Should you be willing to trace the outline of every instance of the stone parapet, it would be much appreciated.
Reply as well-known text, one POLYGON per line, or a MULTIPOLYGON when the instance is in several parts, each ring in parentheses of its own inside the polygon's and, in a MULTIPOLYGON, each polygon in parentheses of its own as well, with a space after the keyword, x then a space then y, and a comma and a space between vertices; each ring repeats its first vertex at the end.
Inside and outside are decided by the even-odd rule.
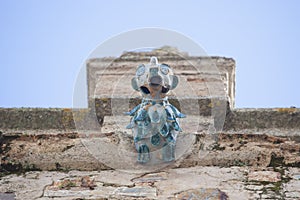
POLYGON ((272 129, 276 128, 281 129, 300 129, 300 108, 259 108, 255 109, 234 109, 228 112, 223 129, 226 131, 231 130, 237 130, 254 129, 258 130, 265 129, 272 129))
MULTIPOLYGON (((95 105, 93 109, 81 109, 61 108, 0 108, 0 130, 4 131, 7 130, 63 130, 61 131, 70 130, 83 129, 86 127, 90 127, 90 129, 97 128, 102 125, 105 116, 122 116, 124 112, 138 104, 142 100, 139 98, 133 98, 129 99, 119 98, 112 99, 108 98, 99 98, 94 101, 95 105), (122 105, 116 110, 112 110, 111 107, 114 103, 117 105, 122 105), (87 125, 80 127, 80 123, 76 128, 74 121, 86 124, 87 125), (123 104, 124 101, 128 104, 123 104)), ((225 125, 224 123, 223 131, 234 131, 252 129, 259 131, 265 129, 285 129, 289 130, 296 129, 300 129, 300 108, 261 108, 259 109, 240 109, 226 110, 225 125)), ((211 116, 215 104, 225 102, 221 99, 209 99, 205 98, 201 99, 172 99, 171 97, 170 102, 175 105, 180 109, 186 112, 186 114, 193 116, 202 116, 204 117, 211 116), (200 110, 194 110, 195 106, 200 110)))
POLYGON ((37 129, 42 130, 57 129, 62 130, 75 129, 72 113, 72 109, 67 108, 63 109, 59 108, 0 108, 0 129, 5 130, 9 129, 24 130, 24 129, 35 130, 37 129))

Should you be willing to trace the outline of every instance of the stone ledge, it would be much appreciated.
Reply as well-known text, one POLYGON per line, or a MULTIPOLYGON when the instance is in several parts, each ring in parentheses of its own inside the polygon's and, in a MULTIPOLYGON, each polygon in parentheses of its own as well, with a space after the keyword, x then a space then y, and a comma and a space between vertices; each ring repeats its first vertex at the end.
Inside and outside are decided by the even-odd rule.
MULTIPOLYGON (((300 129, 300 108, 262 108, 260 109, 233 109, 227 114, 223 130, 225 131, 232 130, 254 129, 258 130, 263 129, 272 129, 276 128, 283 129, 300 129)), ((300 136, 300 131, 299 134, 300 136)))
POLYGON ((65 109, 61 108, 0 108, 0 129, 29 129, 33 130, 38 129, 46 130, 53 129, 65 130, 70 129, 75 129, 72 113, 72 109, 66 108, 65 109))
MULTIPOLYGON (((141 98, 113 98, 97 98, 93 103, 96 107, 89 109, 54 108, 0 108, 0 131, 9 132, 22 132, 26 130, 35 131, 48 130, 65 131, 78 129, 83 130, 94 129, 98 130, 102 125, 105 116, 122 116, 123 112, 127 111, 131 108, 140 103, 141 98), (121 106, 116 111, 111 109, 112 104, 121 106)), ((205 98, 201 99, 190 99, 188 98, 179 100, 171 97, 169 101, 183 111, 189 116, 195 115, 206 117, 211 116, 212 110, 216 113, 223 114, 227 113, 225 119, 223 131, 228 132, 244 130, 251 130, 260 131, 269 129, 276 130, 290 130, 296 133, 300 128, 300 108, 283 108, 237 109, 229 110, 228 102, 218 98, 214 99, 205 98), (199 110, 195 109, 196 106, 199 110)))

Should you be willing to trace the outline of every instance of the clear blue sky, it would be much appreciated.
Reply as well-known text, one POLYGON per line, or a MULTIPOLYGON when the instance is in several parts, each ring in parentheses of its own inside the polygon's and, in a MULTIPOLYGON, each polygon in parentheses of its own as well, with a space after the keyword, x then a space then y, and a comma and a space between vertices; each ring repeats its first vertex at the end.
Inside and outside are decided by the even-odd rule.
POLYGON ((264 1, 221 1, 217 0, 201 1, 149 1, 52 0, 26 0, 22 1, 12 0, 0 0, 0 58, 1 68, 0 91, 0 107, 72 107, 73 89, 79 69, 91 51, 110 37, 125 31, 146 27, 156 27, 169 29, 177 31, 191 38, 203 47, 209 55, 225 56, 234 58, 237 64, 236 85, 236 107, 286 107, 295 106, 300 107, 299 77, 300 67, 300 1, 264 1))

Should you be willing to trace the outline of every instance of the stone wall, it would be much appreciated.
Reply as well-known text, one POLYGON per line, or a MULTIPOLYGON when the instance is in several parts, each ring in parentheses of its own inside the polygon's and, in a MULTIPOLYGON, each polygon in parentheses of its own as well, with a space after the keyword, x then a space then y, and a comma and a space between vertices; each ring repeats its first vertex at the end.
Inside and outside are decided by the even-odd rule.
MULTIPOLYGON (((199 166, 220 166, 224 167, 237 166, 257 166, 264 167, 271 166, 275 161, 286 167, 299 167, 300 161, 299 154, 300 108, 246 109, 234 109, 235 71, 235 63, 233 59, 218 57, 188 57, 184 55, 188 62, 177 55, 160 52, 162 56, 159 61, 168 63, 175 69, 175 73, 180 76, 183 83, 189 82, 198 93, 194 96, 185 88, 178 88, 175 95, 170 94, 170 102, 188 115, 183 124, 183 132, 178 140, 178 149, 185 147, 184 138, 191 138, 190 149, 183 154, 170 168, 183 168, 199 166), (215 135, 210 135, 208 129, 213 120, 211 116, 214 108, 218 111, 218 105, 224 105, 223 113, 225 117, 224 128, 215 135), (194 71, 192 63, 199 60, 202 72, 194 71), (220 85, 224 86, 222 92, 218 86, 213 96, 208 90, 220 85), (212 61, 218 71, 209 71, 208 64, 212 61), (204 152, 206 156, 200 156, 204 152)), ((130 84, 123 82, 123 77, 127 81, 134 75, 135 67, 141 63, 147 63, 150 56, 149 52, 139 54, 130 52, 117 59, 112 58, 92 59, 87 62, 89 93, 89 108, 85 109, 59 108, 0 108, 0 144, 1 162, 0 173, 25 171, 30 170, 107 170, 112 168, 106 163, 96 159, 86 147, 82 141, 99 142, 108 142, 109 146, 133 150, 132 137, 124 128, 130 119, 124 117, 123 112, 137 105, 141 99, 138 93, 131 92, 130 84), (122 123, 118 124, 113 117, 121 119, 122 123), (113 85, 115 80, 121 80, 118 85, 113 85), (104 68, 109 64, 109 69, 104 68), (117 109, 112 109, 117 105, 117 109)), ((112 157, 114 161, 118 161, 119 157, 112 157)), ((131 159, 127 163, 136 164, 131 159)))
POLYGON ((135 66, 141 63, 147 63, 151 53, 124 53, 122 57, 117 59, 113 58, 92 59, 87 62, 89 93, 89 109, 57 108, 0 108, 0 199, 82 199, 183 199, 195 197, 201 199, 297 199, 300 194, 299 186, 300 182, 300 108, 234 109, 235 85, 235 63, 233 59, 218 57, 191 57, 182 53, 177 54, 156 50, 155 54, 159 53, 161 62, 165 62, 174 67, 183 84, 188 83, 195 89, 196 95, 190 95, 191 91, 183 87, 177 88, 176 95, 171 93, 170 102, 187 114, 187 118, 181 119, 183 132, 178 135, 176 146, 176 161, 159 165, 140 165, 136 163, 136 152, 131 131, 125 128, 131 118, 123 115, 124 111, 137 105, 141 100, 139 93, 134 93, 127 82, 134 74, 135 66), (212 123, 216 126, 215 116, 224 114, 225 121, 223 129, 214 134, 209 130, 212 123), (194 71, 193 66, 199 62, 203 70, 200 74, 194 71), (209 62, 216 66, 217 71, 208 71, 209 62))

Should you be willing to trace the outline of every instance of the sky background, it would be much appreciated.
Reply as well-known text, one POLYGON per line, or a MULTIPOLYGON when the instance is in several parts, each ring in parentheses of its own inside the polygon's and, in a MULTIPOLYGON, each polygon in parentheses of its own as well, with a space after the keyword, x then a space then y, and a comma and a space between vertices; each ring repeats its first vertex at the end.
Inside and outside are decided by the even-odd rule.
POLYGON ((0 0, 0 62, 1 66, 0 89, 0 107, 72 107, 73 91, 75 82, 81 66, 91 52, 99 45, 111 37, 123 32, 146 27, 154 27, 173 30, 188 36, 206 50, 207 55, 233 57, 236 61, 236 107, 288 107, 293 106, 300 107, 300 81, 299 77, 300 67, 300 1, 270 1, 262 0, 240 1, 221 1, 217 0, 203 1, 141 1, 59 0, 18 0, 0 0))

